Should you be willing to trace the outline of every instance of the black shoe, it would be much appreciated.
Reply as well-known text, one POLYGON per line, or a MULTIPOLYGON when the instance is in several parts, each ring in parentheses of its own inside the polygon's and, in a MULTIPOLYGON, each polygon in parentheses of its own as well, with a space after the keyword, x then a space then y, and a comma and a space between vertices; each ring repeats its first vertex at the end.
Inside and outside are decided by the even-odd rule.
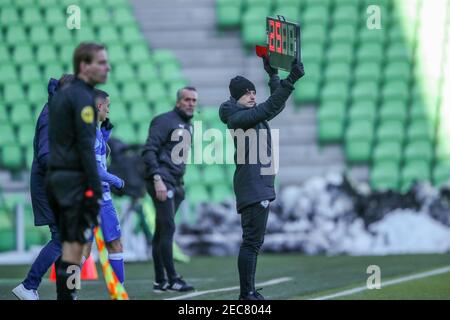
POLYGON ((167 292, 168 286, 169 286, 167 282, 168 281, 163 281, 165 282, 158 283, 154 282, 153 285, 153 291, 156 293, 160 293, 167 292))
POLYGON ((188 284, 180 277, 181 278, 177 278, 169 284, 168 289, 169 291, 178 292, 184 292, 191 291, 195 290, 193 286, 188 284))
POLYGON ((265 298, 257 291, 253 291, 247 294, 242 294, 239 296, 239 300, 265 300, 265 298))

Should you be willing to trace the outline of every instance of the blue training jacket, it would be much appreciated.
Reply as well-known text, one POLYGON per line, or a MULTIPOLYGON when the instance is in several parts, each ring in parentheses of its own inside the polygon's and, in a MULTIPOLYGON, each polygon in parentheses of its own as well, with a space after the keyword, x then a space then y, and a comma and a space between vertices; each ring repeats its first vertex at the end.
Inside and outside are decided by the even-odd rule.
POLYGON ((102 184, 103 194, 103 201, 111 200, 110 185, 111 185, 119 189, 122 188, 124 183, 123 180, 107 171, 107 142, 111 134, 111 130, 106 129, 97 127, 96 131, 95 152, 97 162, 97 166, 100 178, 102 184))

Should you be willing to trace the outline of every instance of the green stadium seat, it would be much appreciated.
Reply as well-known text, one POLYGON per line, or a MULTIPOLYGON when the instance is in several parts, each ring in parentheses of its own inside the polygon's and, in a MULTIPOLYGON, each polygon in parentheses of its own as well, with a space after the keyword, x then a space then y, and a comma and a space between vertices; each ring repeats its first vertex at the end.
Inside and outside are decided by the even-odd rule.
POLYGON ((120 7, 113 11, 113 20, 116 25, 122 25, 133 24, 135 21, 135 19, 132 12, 131 11, 128 7, 120 7))
POLYGON ((199 184, 201 184, 203 180, 202 171, 200 170, 199 169, 197 165, 189 165, 189 163, 186 167, 186 171, 184 177, 184 182, 187 187, 193 186, 199 184))
POLYGON ((159 115, 161 114, 172 110, 173 106, 172 102, 166 97, 164 97, 155 102, 153 106, 153 112, 155 115, 159 115))
POLYGON ((0 84, 15 83, 18 79, 18 74, 17 74, 15 66, 10 64, 0 64, 0 84))
POLYGON ((321 64, 323 59, 324 54, 323 45, 320 43, 312 43, 308 45, 303 47, 302 48, 302 60, 308 65, 312 63, 317 64, 321 64))
POLYGON ((391 27, 388 34, 388 39, 390 43, 404 43, 406 39, 406 35, 404 30, 402 26, 398 25, 393 25, 395 26, 391 26, 391 27))
POLYGON ((342 141, 344 133, 344 118, 325 118, 327 119, 320 120, 318 124, 318 138, 320 143, 329 143, 338 142, 342 141))
POLYGON ((34 61, 32 46, 23 44, 24 45, 19 45, 15 47, 13 57, 15 64, 19 65, 30 62, 34 61))
POLYGON ((333 21, 335 25, 344 24, 349 24, 356 25, 358 22, 360 18, 360 13, 359 15, 360 10, 357 7, 357 3, 352 4, 349 2, 344 5, 344 4, 340 3, 340 5, 336 7, 333 13, 333 21))
POLYGON ((20 82, 23 84, 27 84, 35 82, 42 81, 41 73, 38 67, 39 66, 34 63, 28 63, 20 66, 20 72, 19 70, 20 78, 20 82))
POLYGON ((10 57, 11 59, 9 51, 6 45, 4 44, 0 44, 0 67, 1 67, 8 62, 9 62, 10 57))
POLYGON ((50 6, 45 6, 44 11, 44 21, 47 25, 56 27, 53 29, 55 30, 59 29, 64 30, 62 29, 69 30, 66 28, 58 28, 58 26, 64 25, 66 20, 65 12, 61 8, 57 6, 53 6, 49 5, 50 6))
POLYGON ((127 53, 124 46, 122 44, 119 43, 108 46, 108 56, 111 63, 111 64, 118 65, 123 62, 127 60, 127 53))
POLYGON ((128 123, 122 123, 114 125, 116 126, 112 132, 113 136, 128 144, 143 143, 137 139, 137 137, 136 133, 132 124, 128 123))
POLYGON ((21 45, 27 43, 27 37, 25 29, 22 25, 13 25, 6 28, 6 36, 5 38, 8 45, 15 46, 21 45))
POLYGON ((409 96, 409 88, 407 83, 403 81, 390 81, 385 83, 382 90, 382 96, 384 101, 389 100, 399 100, 405 102, 408 100, 409 96))
POLYGON ((304 50, 309 47, 311 43, 317 43, 321 45, 321 48, 327 39, 327 29, 325 25, 319 24, 314 24, 312 25, 305 25, 305 26, 301 31, 301 38, 303 46, 302 49, 302 55, 304 50))
POLYGON ((359 121, 351 122, 347 128, 346 135, 346 141, 367 141, 371 142, 373 139, 374 134, 373 133, 374 122, 367 120, 364 121, 359 121))
POLYGON ((229 2, 230 3, 225 3, 221 5, 217 4, 216 15, 217 20, 219 28, 228 28, 235 27, 239 26, 241 19, 241 7, 235 3, 229 2))
POLYGON ((296 90, 294 92, 294 100, 296 104, 300 104, 316 102, 319 98, 319 81, 317 80, 315 81, 309 81, 297 82, 295 86, 296 90))
POLYGON ((409 81, 409 80, 411 76, 411 64, 407 61, 400 61, 402 62, 397 62, 389 63, 386 67, 384 71, 384 77, 386 81, 393 81, 398 80, 405 81, 409 81))
POLYGON ((124 83, 124 84, 135 79, 135 71, 132 66, 131 64, 123 63, 124 64, 120 64, 114 68, 112 68, 112 78, 118 83, 124 83))
POLYGON ((356 67, 354 70, 354 74, 355 82, 358 83, 365 81, 373 81, 378 82, 381 78, 381 64, 377 62, 360 62, 356 67))
POLYGON ((93 7, 91 8, 88 16, 89 22, 90 23, 95 26, 103 27, 110 24, 112 18, 110 13, 106 8, 102 6, 97 6, 99 7, 93 7))
POLYGON ((140 122, 137 123, 137 138, 139 142, 139 143, 144 144, 146 141, 148 137, 148 132, 150 120, 153 118, 151 117, 147 118, 149 119, 141 119, 140 122), (146 120, 147 121, 142 121, 142 120, 146 120))
POLYGON ((420 182, 423 181, 430 181, 430 172, 429 163, 425 161, 413 161, 406 163, 402 170, 402 175, 401 190, 404 192, 408 190, 414 181, 420 182))
POLYGON ((38 7, 31 6, 29 7, 25 7, 22 12, 22 16, 21 23, 22 23, 26 26, 36 26, 43 22, 43 18, 38 7))
POLYGON ((189 203, 195 206, 202 202, 207 202, 210 198, 210 197, 205 186, 198 184, 200 185, 193 185, 188 187, 190 188, 186 188, 186 192, 188 196, 186 198, 188 199, 189 203))
POLYGON ((111 107, 109 118, 110 118, 112 123, 122 123, 128 121, 129 117, 128 111, 125 107, 123 103, 118 103, 114 100, 112 103, 112 109, 111 107))
POLYGON ((54 46, 50 44, 46 45, 42 45, 38 46, 37 51, 36 58, 38 63, 42 64, 46 64, 52 62, 57 61, 57 55, 56 50, 54 46))
POLYGON ((140 81, 144 82, 157 81, 158 78, 159 80, 159 76, 158 69, 154 63, 149 61, 150 62, 146 62, 137 65, 137 76, 140 81))
POLYGON ((2 132, 2 134, 0 136, 0 147, 1 145, 12 144, 16 142, 16 141, 12 125, 7 123, 0 123, 0 132, 2 132))
POLYGON ((10 113, 10 120, 12 124, 16 124, 21 125, 22 123, 31 122, 33 121, 32 113, 31 112, 31 108, 25 103, 16 103, 18 104, 14 104, 12 109, 10 113))
POLYGON ((397 162, 379 162, 374 165, 371 170, 371 174, 370 178, 371 186, 374 190, 398 190, 400 177, 400 172, 399 167, 397 162))
POLYGON ((109 26, 104 26, 98 29, 98 38, 101 43, 105 43, 109 44, 112 43, 116 43, 120 41, 120 36, 117 30, 114 25, 107 25, 109 26))
POLYGON ((351 73, 351 69, 350 64, 340 62, 342 63, 334 63, 328 66, 325 71, 325 78, 326 82, 331 82, 335 81, 337 82, 342 81, 346 83, 348 83, 351 79, 352 74, 351 73))
POLYGON ((159 82, 151 82, 153 83, 149 83, 146 85, 145 94, 145 98, 149 100, 149 102, 153 103, 153 104, 159 101, 159 100, 166 99, 167 97, 167 93, 165 87, 159 82))
POLYGON ((161 66, 160 71, 160 79, 166 83, 170 83, 173 81, 181 79, 183 77, 180 68, 177 64, 165 64, 161 66))
POLYGON ((401 101, 387 101, 382 104, 379 114, 380 121, 399 121, 404 122, 406 121, 407 113, 407 109, 405 104, 401 101))
POLYGON ((438 163, 450 163, 450 143, 449 143, 445 140, 438 142, 435 149, 435 158, 438 163))
POLYGON ((311 6, 307 6, 305 11, 303 12, 302 21, 305 25, 314 24, 326 24, 329 22, 330 18, 329 10, 328 10, 327 6, 318 4, 319 5, 311 6))
POLYGON ((83 27, 79 29, 74 29, 73 31, 76 44, 82 42, 87 41, 94 41, 98 38, 97 37, 94 30, 92 26, 87 25, 83 25, 83 27))
POLYGON ((121 96, 125 102, 129 101, 131 102, 137 100, 135 99, 140 99, 143 97, 143 93, 142 89, 140 85, 134 82, 129 82, 131 83, 124 83, 122 87, 122 94, 121 96))
POLYGON ((433 172, 433 181, 435 186, 439 187, 443 185, 444 183, 448 183, 450 179, 450 167, 448 163, 444 164, 439 164, 434 167, 433 172))
POLYGON ((46 87, 47 83, 39 82, 37 83, 29 84, 27 97, 29 102, 35 104, 39 105, 43 105, 48 99, 48 95, 46 87))
POLYGON ((226 178, 224 170, 221 165, 207 165, 204 167, 203 174, 203 182, 207 184, 212 186, 215 185, 222 183, 226 178))
POLYGON ((411 49, 407 47, 404 43, 393 43, 388 47, 387 51, 387 55, 386 55, 388 60, 393 62, 396 61, 411 61, 412 57, 411 49))
POLYGON ((30 29, 30 32, 29 39, 32 44, 37 45, 49 42, 50 39, 49 35, 49 31, 46 26, 41 25, 37 25, 30 29))
POLYGON ((330 37, 331 43, 343 43, 348 44, 346 43, 354 44, 357 35, 356 30, 354 26, 349 24, 345 24, 341 25, 338 25, 334 28, 331 31, 330 37))
POLYGON ((376 63, 380 64, 383 61, 384 57, 384 48, 382 44, 383 43, 378 43, 362 42, 356 54, 359 63, 364 62, 376 63))
POLYGON ((361 120, 368 120, 372 122, 374 122, 376 118, 377 107, 374 101, 363 99, 362 100, 358 100, 354 101, 349 111, 349 118, 350 122, 355 122, 361 120))
POLYGON ((404 139, 405 133, 404 127, 404 123, 399 121, 387 121, 380 124, 377 130, 377 140, 379 141, 383 141, 387 142, 390 141, 394 142, 396 141, 402 143, 404 139))
POLYGON ((402 144, 397 141, 387 141, 385 142, 381 142, 376 145, 373 152, 373 160, 375 163, 388 161, 397 163, 397 164, 401 162, 402 156, 402 144))
POLYGON ((2 166, 10 170, 16 170, 21 169, 23 165, 22 152, 21 147, 16 145, 3 145, 2 148, 2 166))
POLYGON ((128 25, 118 26, 119 30, 121 43, 124 43, 128 45, 132 45, 139 42, 143 41, 143 37, 142 36, 138 26, 134 24, 126 24, 128 25))
POLYGON ((263 23, 259 21, 251 21, 244 24, 242 30, 242 36, 243 42, 246 47, 251 47, 255 45, 264 45, 266 41, 266 33, 265 28, 263 23))
POLYGON ((51 42, 56 45, 62 46, 63 45, 69 44, 73 42, 73 32, 66 28, 61 28, 57 26, 56 25, 53 29, 51 36, 51 42))
POLYGON ((352 96, 353 100, 364 100, 364 99, 373 101, 377 101, 379 93, 378 85, 377 82, 373 81, 366 81, 364 82, 356 83, 352 89, 352 96))
POLYGON ((359 30, 361 30, 359 34, 359 40, 360 44, 374 44, 378 43, 380 44, 384 44, 386 40, 386 33, 384 29, 374 29, 362 28, 359 30))
POLYGON ((33 144, 33 140, 35 129, 35 125, 31 122, 27 122, 29 123, 24 123, 19 126, 18 129, 18 141, 21 146, 30 146, 33 144))
POLYGON ((153 51, 152 58, 154 62, 158 65, 160 65, 168 63, 177 63, 178 61, 173 52, 169 50, 165 49, 157 49, 153 51))
POLYGON ((332 82, 324 85, 322 89, 321 95, 321 99, 326 101, 335 99, 337 100, 341 100, 346 101, 349 95, 347 83, 340 82, 338 83, 332 82))
POLYGON ((345 145, 345 152, 347 161, 351 164, 367 163, 370 159, 371 155, 372 145, 370 141, 360 140, 362 141, 347 141, 345 145))
POLYGON ((418 120, 411 122, 408 128, 407 133, 408 141, 423 140, 433 141, 434 139, 434 130, 435 128, 433 124, 432 124, 428 121, 424 119, 422 120, 418 120))
POLYGON ((354 54, 354 52, 352 44, 348 43, 340 43, 338 44, 332 45, 327 51, 326 55, 328 63, 342 62, 349 63, 349 64, 353 62, 354 54))
POLYGON ((2 25, 5 26, 10 26, 18 23, 20 20, 18 12, 14 6, 6 7, 7 6, 3 7, 2 8, 0 12, 0 21, 2 21, 2 25))
POLYGON ((129 61, 133 63, 136 63, 148 61, 150 58, 150 54, 149 49, 146 43, 141 43, 132 46, 129 51, 129 61))
POLYGON ((132 103, 130 108, 129 117, 131 121, 135 122, 139 122, 143 121, 147 123, 148 116, 151 114, 151 110, 147 103, 146 104, 145 100, 140 100, 142 101, 134 102, 132 103))
POLYGON ((417 161, 424 161, 429 162, 433 159, 433 155, 432 146, 430 142, 426 141, 412 141, 406 145, 404 153, 405 160, 406 162, 417 161))
POLYGON ((295 22, 299 22, 300 20, 300 13, 298 9, 298 6, 294 5, 284 4, 282 5, 276 6, 273 12, 272 16, 276 16, 279 15, 283 16, 289 21, 295 22))
POLYGON ((13 84, 5 84, 3 90, 3 98, 5 102, 5 103, 9 103, 11 104, 19 102, 17 101, 21 101, 25 100, 24 93, 23 89, 21 85, 16 83, 11 83, 13 84))
POLYGON ((432 122, 436 121, 437 113, 436 108, 434 108, 430 106, 419 101, 415 101, 417 102, 414 102, 410 109, 410 119, 411 121, 422 120, 426 120, 432 122))
POLYGON ((219 203, 225 201, 225 200, 233 198, 233 193, 231 189, 225 184, 218 184, 220 185, 215 185, 212 187, 212 191, 211 196, 213 202, 215 202, 219 203))

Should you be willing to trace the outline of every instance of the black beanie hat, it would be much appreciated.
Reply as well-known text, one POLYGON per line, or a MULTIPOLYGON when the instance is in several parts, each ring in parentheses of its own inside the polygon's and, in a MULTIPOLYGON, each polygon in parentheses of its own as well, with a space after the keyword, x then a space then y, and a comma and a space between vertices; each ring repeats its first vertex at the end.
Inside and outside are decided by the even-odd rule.
POLYGON ((249 80, 244 77, 240 76, 237 76, 232 79, 231 80, 229 86, 230 93, 233 98, 237 100, 240 98, 249 91, 256 91, 254 84, 249 80))

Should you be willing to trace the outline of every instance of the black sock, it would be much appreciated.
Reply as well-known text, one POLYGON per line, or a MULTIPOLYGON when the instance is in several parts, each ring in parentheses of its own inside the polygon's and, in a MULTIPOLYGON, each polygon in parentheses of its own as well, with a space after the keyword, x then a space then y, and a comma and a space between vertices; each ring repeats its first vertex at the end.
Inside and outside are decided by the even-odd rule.
POLYGON ((56 274, 57 282, 56 280, 57 290, 57 300, 77 300, 77 291, 76 284, 79 283, 80 279, 75 279, 75 277, 79 277, 80 273, 76 274, 77 270, 79 270, 79 266, 75 264, 66 262, 61 259, 57 264, 56 274))

